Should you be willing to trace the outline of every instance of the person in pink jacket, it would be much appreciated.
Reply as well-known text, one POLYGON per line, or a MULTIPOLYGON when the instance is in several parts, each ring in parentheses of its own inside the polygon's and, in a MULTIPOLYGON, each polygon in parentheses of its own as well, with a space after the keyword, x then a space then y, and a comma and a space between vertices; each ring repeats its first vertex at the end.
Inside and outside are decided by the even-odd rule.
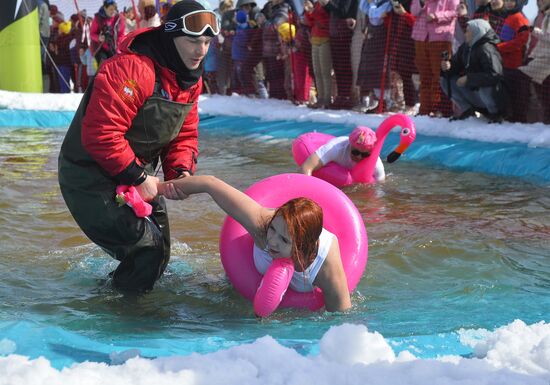
POLYGON ((92 53, 96 59, 99 66, 105 60, 115 55, 122 40, 125 34, 125 23, 118 13, 117 8, 117 3, 113 0, 104 0, 102 6, 95 15, 90 28, 91 47, 92 53))
POLYGON ((460 0, 413 0, 411 6, 411 14, 416 17, 412 32, 412 37, 415 42, 415 61, 420 77, 420 104, 419 115, 425 115, 436 114, 441 111, 441 90, 439 84, 441 58, 445 51, 451 56, 452 43, 457 19, 457 8, 460 0))

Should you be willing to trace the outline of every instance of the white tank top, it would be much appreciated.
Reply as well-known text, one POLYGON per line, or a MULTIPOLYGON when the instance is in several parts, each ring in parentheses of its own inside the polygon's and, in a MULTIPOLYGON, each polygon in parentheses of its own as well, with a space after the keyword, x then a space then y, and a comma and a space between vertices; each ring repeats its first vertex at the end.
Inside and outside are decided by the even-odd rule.
MULTIPOLYGON (((302 272, 295 271, 290 283, 290 287, 294 290, 300 292, 304 292, 313 291, 314 288, 313 283, 329 252, 334 234, 323 228, 319 238, 319 243, 318 252, 313 262, 302 272)), ((261 249, 254 245, 253 253, 255 268, 256 266, 257 271, 263 275, 271 264, 273 260, 267 251, 261 249)))
MULTIPOLYGON (((318 148, 315 152, 324 166, 331 162, 334 162, 349 170, 351 170, 357 163, 352 160, 350 155, 351 147, 349 140, 347 136, 333 138, 322 146, 318 148)), ((379 182, 385 180, 385 170, 381 159, 378 156, 373 175, 375 180, 379 182)))

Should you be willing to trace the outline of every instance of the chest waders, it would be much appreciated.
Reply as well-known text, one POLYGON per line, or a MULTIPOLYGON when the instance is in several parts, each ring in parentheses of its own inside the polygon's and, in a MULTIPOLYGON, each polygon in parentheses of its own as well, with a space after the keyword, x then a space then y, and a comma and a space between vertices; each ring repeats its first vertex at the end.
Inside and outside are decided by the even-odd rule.
MULTIPOLYGON (((119 206, 115 201, 117 181, 98 165, 82 146, 81 135, 82 122, 93 88, 93 83, 88 86, 63 142, 58 161, 58 175, 61 192, 70 211, 79 226, 90 239, 119 261, 119 265, 113 273, 113 285, 122 290, 141 292, 151 290, 156 280, 163 274, 170 257, 170 233, 165 201, 163 197, 157 197, 151 203, 154 212, 147 218, 138 218, 127 205, 119 206)), ((179 133, 182 125, 193 105, 173 102, 161 97, 160 77, 157 72, 153 95, 147 99, 138 112, 125 136, 135 154, 145 165, 146 172, 150 175, 154 174, 163 150, 179 133)))

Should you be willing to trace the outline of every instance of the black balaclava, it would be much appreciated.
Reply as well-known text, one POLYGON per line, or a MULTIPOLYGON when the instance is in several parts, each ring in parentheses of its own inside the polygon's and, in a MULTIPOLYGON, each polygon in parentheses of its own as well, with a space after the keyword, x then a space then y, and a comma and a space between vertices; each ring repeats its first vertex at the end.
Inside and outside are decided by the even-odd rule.
MULTIPOLYGON (((137 52, 151 57, 157 61, 160 65, 168 68, 176 73, 176 78, 180 87, 185 90, 196 84, 200 78, 203 72, 203 68, 202 63, 197 69, 193 70, 188 69, 180 58, 174 43, 174 38, 180 36, 187 36, 181 29, 176 31, 170 32, 164 31, 164 25, 149 32, 137 36, 135 40, 131 45, 131 49, 137 52)), ((167 21, 178 19, 187 14, 193 11, 207 9, 199 3, 193 0, 183 0, 173 5, 166 16, 167 21)), ((204 35, 208 35, 211 29, 207 29, 204 35)))

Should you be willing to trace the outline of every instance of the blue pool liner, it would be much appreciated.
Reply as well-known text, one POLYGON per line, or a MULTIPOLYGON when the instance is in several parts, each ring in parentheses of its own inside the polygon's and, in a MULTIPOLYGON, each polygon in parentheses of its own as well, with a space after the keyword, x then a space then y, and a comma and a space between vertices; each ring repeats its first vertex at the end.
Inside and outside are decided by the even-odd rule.
MULTIPOLYGON (((546 184, 550 181, 550 148, 533 148, 524 143, 496 143, 418 134, 415 142, 401 158, 400 162, 404 161, 421 162, 432 166, 443 167, 459 171, 478 172, 507 177, 518 177, 535 183, 546 184)), ((353 125, 313 122, 279 121, 265 121, 258 118, 246 117, 215 116, 203 114, 201 117, 200 128, 202 132, 228 136, 246 136, 259 137, 263 140, 284 139, 290 140, 303 133, 311 131, 319 131, 337 136, 348 134, 353 125)), ((9 110, 0 110, 0 128, 38 127, 43 128, 64 128, 68 127, 74 115, 74 111, 51 111, 9 110)), ((398 144, 399 136, 395 131, 386 137, 382 153, 387 154, 398 144)))

